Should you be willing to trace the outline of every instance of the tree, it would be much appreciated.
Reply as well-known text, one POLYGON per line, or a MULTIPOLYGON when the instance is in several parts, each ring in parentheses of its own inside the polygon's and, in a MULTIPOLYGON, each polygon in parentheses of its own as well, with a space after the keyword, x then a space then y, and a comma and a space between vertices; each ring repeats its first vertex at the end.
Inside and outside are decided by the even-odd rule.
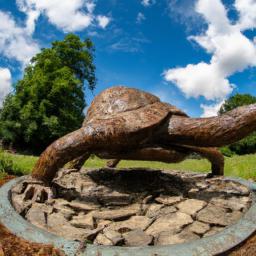
MULTIPOLYGON (((226 147, 222 148, 222 153, 229 156, 233 154, 237 154, 241 155, 244 154, 255 153, 256 151, 256 132, 253 133, 240 141, 239 141, 226 147)), ((222 114, 235 108, 241 106, 256 103, 256 97, 253 96, 249 94, 237 94, 227 99, 221 107, 219 114, 222 114)))
POLYGON ((31 64, 26 67, 23 78, 17 82, 14 93, 6 97, 0 115, 0 134, 4 143, 10 143, 23 148, 28 148, 37 153, 41 151, 54 140, 80 127, 84 118, 83 111, 86 105, 84 91, 85 84, 92 91, 96 84, 94 60, 94 50, 93 43, 88 39, 82 42, 79 37, 73 34, 68 34, 63 41, 56 41, 52 43, 52 47, 44 49, 31 59, 31 64))

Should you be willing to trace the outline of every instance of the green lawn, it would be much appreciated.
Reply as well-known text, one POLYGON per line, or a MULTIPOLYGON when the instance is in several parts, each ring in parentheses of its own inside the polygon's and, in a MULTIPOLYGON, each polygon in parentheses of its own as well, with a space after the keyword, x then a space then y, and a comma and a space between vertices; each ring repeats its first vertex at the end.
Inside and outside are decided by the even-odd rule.
MULTIPOLYGON (((210 168, 210 163, 204 159, 200 160, 192 159, 188 159, 178 164, 167 164, 159 162, 141 161, 121 161, 118 167, 146 167, 160 169, 171 169, 188 171, 203 172, 209 172, 210 168)), ((225 159, 225 175, 230 176, 241 177, 247 179, 251 178, 256 180, 256 154, 251 154, 253 155, 235 156, 225 159)), ((2 152, 0 156, 3 155, 13 161, 15 169, 17 173, 29 174, 31 171, 38 157, 21 155, 17 154, 13 154, 2 152)), ((105 161, 100 159, 96 157, 92 157, 86 162, 85 167, 94 168, 101 167, 105 165, 105 161)))

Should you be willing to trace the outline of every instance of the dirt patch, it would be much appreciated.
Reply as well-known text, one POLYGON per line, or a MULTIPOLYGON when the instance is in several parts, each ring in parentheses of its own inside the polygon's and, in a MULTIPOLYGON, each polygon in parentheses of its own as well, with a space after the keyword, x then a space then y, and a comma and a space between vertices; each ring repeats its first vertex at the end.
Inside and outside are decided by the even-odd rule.
MULTIPOLYGON (((64 254, 59 251, 55 249, 54 249, 52 245, 45 245, 34 243, 29 242, 19 238, 12 234, 1 224, 0 225, 0 256, 64 256, 64 254)), ((4 179, 0 180, 0 186, 12 179, 16 177, 14 176, 5 176, 4 179)))
MULTIPOLYGON (((248 240, 237 247, 233 249, 233 250, 228 253, 226 253, 226 255, 231 256, 251 256, 256 255, 256 233, 252 235, 248 240)), ((223 256, 225 256, 224 254, 223 256)))

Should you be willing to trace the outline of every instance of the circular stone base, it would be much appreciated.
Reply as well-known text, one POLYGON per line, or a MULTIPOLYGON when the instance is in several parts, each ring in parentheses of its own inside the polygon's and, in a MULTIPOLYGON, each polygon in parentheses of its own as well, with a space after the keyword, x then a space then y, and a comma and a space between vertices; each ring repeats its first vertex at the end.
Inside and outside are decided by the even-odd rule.
POLYGON ((251 206, 254 199, 254 194, 248 187, 236 181, 220 177, 207 179, 206 175, 173 171, 167 171, 143 169, 105 169, 92 170, 61 170, 54 182, 52 188, 44 187, 36 182, 26 179, 13 186, 11 193, 11 200, 16 211, 31 223, 40 228, 67 239, 76 240, 96 245, 132 247, 145 246, 157 246, 177 244, 193 241, 223 233, 230 226, 242 218, 251 206))

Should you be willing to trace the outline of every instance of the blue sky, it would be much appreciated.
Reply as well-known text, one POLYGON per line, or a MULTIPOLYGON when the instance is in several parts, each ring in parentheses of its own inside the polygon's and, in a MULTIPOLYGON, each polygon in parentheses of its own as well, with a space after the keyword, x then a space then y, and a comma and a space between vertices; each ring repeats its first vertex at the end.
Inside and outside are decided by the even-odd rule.
POLYGON ((49 47, 52 41, 63 39, 66 33, 71 32, 78 34, 82 38, 90 37, 95 44, 96 50, 95 56, 96 72, 98 80, 94 95, 90 92, 85 93, 88 104, 94 96, 104 89, 114 85, 124 85, 139 88, 156 94, 163 100, 175 105, 184 110, 191 116, 208 116, 216 114, 218 108, 225 99, 235 93, 249 93, 256 96, 256 51, 255 47, 256 25, 256 0, 236 0, 232 1, 210 0, 100 0, 96 1, 80 0, 0 0, 0 104, 10 89, 10 85, 22 77, 23 70, 31 57, 43 47, 49 47))

